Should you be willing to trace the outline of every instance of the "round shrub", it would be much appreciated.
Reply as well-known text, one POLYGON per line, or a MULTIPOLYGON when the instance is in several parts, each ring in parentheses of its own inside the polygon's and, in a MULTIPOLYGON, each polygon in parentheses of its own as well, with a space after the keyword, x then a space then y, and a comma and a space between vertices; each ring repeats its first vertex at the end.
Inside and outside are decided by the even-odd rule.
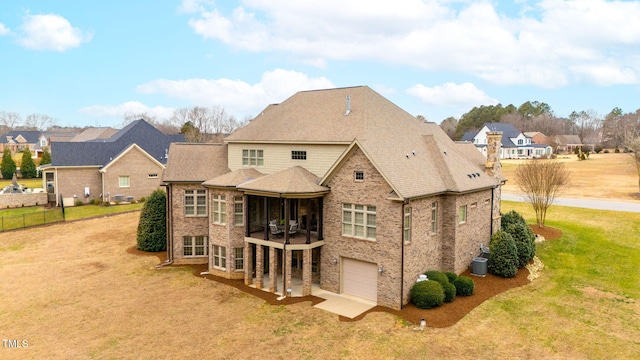
POLYGON ((143 251, 154 252, 166 250, 166 193, 162 190, 156 190, 148 198, 141 212, 137 232, 137 248, 143 251))
POLYGON ((511 224, 504 230, 512 236, 516 244, 518 261, 518 268, 522 268, 532 260, 535 255, 536 248, 535 241, 535 235, 529 226, 525 224, 511 224))
POLYGON ((448 282, 449 282, 448 278, 443 272, 435 270, 432 270, 425 272, 426 277, 427 275, 428 280, 433 280, 438 282, 441 284, 448 282))
POLYGON ((452 272, 445 272, 445 274, 447 277, 449 281, 449 282, 453 284, 453 283, 458 276, 458 275, 452 272))
POLYGON ((513 277, 517 274, 518 268, 518 256, 516 244, 512 236, 505 231, 499 230, 491 237, 490 248, 491 250, 488 263, 488 271, 493 274, 505 278, 513 277))
POLYGON ((512 210, 505 214, 501 214, 501 229, 504 230, 511 225, 516 224, 522 224, 527 225, 526 221, 521 214, 520 214, 514 210, 512 210))
POLYGON ((444 294, 444 302, 449 303, 454 301, 457 291, 456 287, 451 283, 447 281, 448 282, 442 283, 441 284, 442 288, 443 286, 444 294))
POLYGON ((411 302, 417 307, 421 309, 428 309, 440 306, 444 302, 445 294, 444 290, 441 284, 432 280, 426 280, 414 284, 410 291, 411 302))
POLYGON ((453 285, 455 286, 457 296, 469 296, 473 294, 475 285, 472 279, 466 276, 458 276, 454 281, 453 285))

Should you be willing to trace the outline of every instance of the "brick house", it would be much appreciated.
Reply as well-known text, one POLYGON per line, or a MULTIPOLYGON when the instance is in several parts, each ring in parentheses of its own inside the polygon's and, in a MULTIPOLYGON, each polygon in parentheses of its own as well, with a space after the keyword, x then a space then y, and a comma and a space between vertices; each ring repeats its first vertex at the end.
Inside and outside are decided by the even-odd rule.
POLYGON ((41 164, 43 186, 58 206, 62 198, 66 205, 72 206, 76 201, 88 202, 94 199, 110 202, 122 202, 140 199, 149 195, 155 190, 160 188, 168 150, 170 143, 184 141, 183 135, 165 135, 144 120, 135 120, 109 138, 98 138, 91 141, 79 142, 51 142, 51 164, 41 164))
POLYGON ((455 144, 436 124, 420 121, 367 86, 299 92, 280 104, 270 105, 246 126, 227 137, 222 145, 171 144, 164 180, 168 190, 168 259, 166 264, 200 263, 208 265, 209 273, 226 278, 243 279, 247 285, 286 296, 311 295, 314 286, 337 293, 346 293, 374 301, 383 306, 398 309, 408 302, 410 287, 425 270, 437 269, 462 273, 481 251, 480 244, 488 244, 491 235, 500 228, 500 186, 502 182, 499 158, 501 133, 489 133, 488 160, 470 144, 455 144))

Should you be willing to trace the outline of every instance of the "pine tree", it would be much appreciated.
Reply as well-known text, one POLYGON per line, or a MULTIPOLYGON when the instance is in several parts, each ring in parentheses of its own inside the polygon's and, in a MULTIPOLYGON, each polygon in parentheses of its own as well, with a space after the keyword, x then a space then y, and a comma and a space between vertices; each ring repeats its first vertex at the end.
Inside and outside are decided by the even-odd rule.
POLYGON ((48 149, 48 147, 44 147, 43 150, 43 152, 40 164, 44 165, 45 164, 51 164, 51 155, 48 149))
POLYGON ((12 157, 11 150, 7 147, 5 147, 2 158, 2 161, 0 165, 0 171, 4 179, 12 179, 13 175, 16 171, 16 165, 12 157))
POLYGON ((30 151, 31 150, 27 149, 23 152, 21 164, 21 175, 23 179, 29 179, 37 177, 37 170, 30 151))
POLYGON ((143 251, 154 252, 166 250, 166 193, 162 190, 155 190, 145 202, 144 206, 141 213, 137 231, 137 248, 143 251))

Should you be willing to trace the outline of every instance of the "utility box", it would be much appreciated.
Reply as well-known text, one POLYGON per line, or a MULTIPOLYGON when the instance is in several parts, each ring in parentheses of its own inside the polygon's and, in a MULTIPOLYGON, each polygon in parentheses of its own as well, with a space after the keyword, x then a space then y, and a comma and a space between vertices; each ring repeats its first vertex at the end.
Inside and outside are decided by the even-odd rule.
POLYGON ((472 266, 472 273, 473 275, 482 276, 486 276, 487 272, 487 265, 488 259, 483 257, 477 257, 473 259, 472 266))

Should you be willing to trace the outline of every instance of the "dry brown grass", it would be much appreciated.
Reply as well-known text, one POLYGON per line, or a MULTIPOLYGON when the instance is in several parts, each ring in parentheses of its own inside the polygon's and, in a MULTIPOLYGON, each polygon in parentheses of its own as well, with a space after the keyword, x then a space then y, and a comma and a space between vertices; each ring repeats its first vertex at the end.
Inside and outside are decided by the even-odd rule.
MULTIPOLYGON (((570 154, 560 156, 559 160, 565 163, 571 174, 571 185, 562 192, 558 197, 577 198, 586 198, 603 199, 619 201, 635 201, 639 200, 638 174, 632 157, 628 154, 618 153, 608 154, 591 154, 588 160, 579 161, 576 155, 570 154)), ((514 181, 516 167, 520 164, 532 160, 501 160, 503 176, 508 180, 502 191, 506 193, 517 194, 521 192, 514 181)))

